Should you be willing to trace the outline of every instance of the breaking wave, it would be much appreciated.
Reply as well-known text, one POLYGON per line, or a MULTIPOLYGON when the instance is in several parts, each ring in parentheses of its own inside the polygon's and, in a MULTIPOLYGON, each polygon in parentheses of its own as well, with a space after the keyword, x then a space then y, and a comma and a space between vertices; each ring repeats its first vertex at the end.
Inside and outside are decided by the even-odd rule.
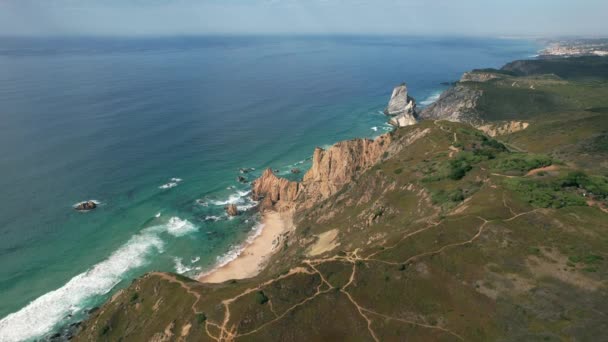
POLYGON ((58 289, 47 293, 36 299, 20 310, 11 314, 0 320, 0 341, 20 341, 32 339, 46 334, 67 317, 81 314, 89 301, 94 300, 95 296, 105 295, 124 279, 125 274, 147 264, 150 255, 163 253, 164 243, 160 236, 164 231, 175 236, 180 236, 196 230, 196 227, 186 220, 172 217, 167 224, 149 227, 134 235, 123 245, 115 251, 106 259, 95 265, 86 271, 70 279, 65 285, 58 289))
POLYGON ((175 187, 179 185, 183 180, 184 179, 178 178, 171 178, 169 182, 158 187, 161 189, 170 189, 175 187))

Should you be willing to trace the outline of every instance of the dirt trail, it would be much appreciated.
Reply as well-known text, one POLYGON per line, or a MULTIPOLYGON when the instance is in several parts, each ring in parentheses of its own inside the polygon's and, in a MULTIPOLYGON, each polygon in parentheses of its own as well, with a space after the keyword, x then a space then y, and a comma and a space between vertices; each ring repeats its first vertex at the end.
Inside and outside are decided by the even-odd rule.
POLYGON ((560 169, 559 166, 555 165, 552 165, 548 166, 531 170, 525 175, 527 177, 537 175, 538 173, 545 172, 557 171, 560 169))

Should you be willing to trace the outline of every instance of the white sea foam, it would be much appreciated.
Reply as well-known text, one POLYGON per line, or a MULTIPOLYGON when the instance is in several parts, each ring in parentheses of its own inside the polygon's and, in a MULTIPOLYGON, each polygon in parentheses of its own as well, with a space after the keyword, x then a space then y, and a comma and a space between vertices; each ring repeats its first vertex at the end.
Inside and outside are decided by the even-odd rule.
POLYGON ((208 207, 209 205, 209 203, 202 199, 197 199, 196 202, 197 204, 202 206, 204 207, 208 207))
MULTIPOLYGON (((174 266, 177 274, 185 274, 189 272, 195 271, 199 271, 202 269, 198 266, 191 265, 189 266, 183 264, 182 258, 174 257, 174 266)), ((192 264, 197 261, 192 261, 191 264, 192 264)))
POLYGON ((92 202, 96 204, 96 205, 100 205, 102 204, 101 202, 97 200, 92 199, 90 200, 84 201, 73 204, 74 209, 75 208, 82 204, 89 202, 92 202))
POLYGON ((76 276, 61 288, 50 292, 38 298, 19 311, 9 315, 0 321, 0 341, 21 341, 40 336, 48 332, 66 316, 76 314, 82 310, 81 304, 94 296, 106 294, 117 284, 122 280, 122 274, 145 264, 147 256, 154 251, 162 251, 163 241, 152 231, 148 230, 134 236, 124 245, 117 250, 108 258, 87 271, 76 276))
POLYGON ((426 106, 430 105, 435 102, 439 99, 442 93, 442 91, 436 91, 424 100, 420 102, 421 105, 426 106))
POLYGON ((181 178, 171 178, 169 182, 160 186, 159 188, 162 189, 170 189, 175 187, 179 185, 179 183, 183 181, 181 178))
POLYGON ((161 189, 170 189, 174 187, 178 186, 178 183, 174 182, 170 182, 165 184, 164 184, 159 187, 161 189))
POLYGON ((218 200, 210 201, 209 203, 216 206, 225 206, 229 204, 236 204, 238 211, 246 211, 251 209, 257 205, 257 202, 252 200, 250 196, 252 190, 240 190, 230 195, 227 200, 218 200))
POLYGON ((199 229, 187 220, 183 220, 178 217, 172 217, 167 224, 167 232, 172 235, 178 237, 185 235, 198 230, 199 229))
POLYGON ((372 129, 375 133, 376 132, 378 131, 378 127, 374 126, 375 127, 371 127, 371 131, 372 129))
POLYGON ((191 258, 191 263, 195 263, 199 261, 200 261, 201 258, 197 256, 198 257, 196 257, 192 259, 191 258))
POLYGON ((189 222, 173 216, 167 224, 150 227, 133 236, 123 245, 111 254, 108 258, 94 266, 85 272, 74 277, 59 289, 47 293, 36 299, 20 310, 7 316, 0 321, 0 341, 4 342, 29 340, 44 335, 50 331, 67 316, 81 313, 87 301, 97 296, 106 294, 123 279, 124 274, 146 264, 150 254, 163 252, 164 243, 160 237, 161 233, 166 231, 175 236, 181 236, 197 229, 189 222))
POLYGON ((155 217, 156 218, 160 218, 161 214, 160 212, 156 214, 155 217))
POLYGON ((213 215, 209 215, 205 217, 205 221, 209 221, 216 222, 222 219, 222 217, 213 215))

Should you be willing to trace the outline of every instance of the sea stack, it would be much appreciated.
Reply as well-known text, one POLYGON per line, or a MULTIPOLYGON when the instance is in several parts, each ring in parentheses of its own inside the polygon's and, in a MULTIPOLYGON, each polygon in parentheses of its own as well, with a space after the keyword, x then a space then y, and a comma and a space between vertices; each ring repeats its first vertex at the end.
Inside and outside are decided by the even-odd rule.
POLYGON ((416 114, 416 104, 415 99, 409 96, 407 87, 405 83, 402 84, 394 88, 388 106, 385 110, 384 113, 389 116, 394 116, 389 121, 390 124, 399 127, 403 127, 413 125, 417 123, 416 114))
POLYGON ((229 205, 225 207, 226 213, 230 216, 238 216, 239 214, 239 212, 237 206, 234 204, 229 204, 229 205))

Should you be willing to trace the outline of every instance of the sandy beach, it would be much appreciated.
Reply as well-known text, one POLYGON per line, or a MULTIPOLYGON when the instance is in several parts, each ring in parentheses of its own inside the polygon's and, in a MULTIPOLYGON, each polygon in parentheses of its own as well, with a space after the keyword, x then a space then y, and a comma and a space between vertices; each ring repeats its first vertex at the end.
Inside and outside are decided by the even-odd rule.
POLYGON ((253 277, 260 273, 269 257, 275 252, 280 241, 280 236, 284 233, 292 229, 291 215, 287 213, 267 212, 263 214, 262 221, 264 225, 261 233, 252 243, 245 247, 241 254, 234 260, 220 268, 214 270, 207 274, 201 275, 198 280, 205 283, 221 283, 233 279, 244 279, 253 277))

